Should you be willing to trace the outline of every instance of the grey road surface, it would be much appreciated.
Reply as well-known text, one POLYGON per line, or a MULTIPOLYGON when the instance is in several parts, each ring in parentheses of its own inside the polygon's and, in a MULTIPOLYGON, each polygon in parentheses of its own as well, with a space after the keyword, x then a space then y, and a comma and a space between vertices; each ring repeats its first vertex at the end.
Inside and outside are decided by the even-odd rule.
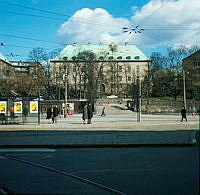
POLYGON ((25 149, 0 149, 0 185, 2 189, 19 194, 113 194, 94 185, 93 185, 62 174, 61 172, 68 173, 94 182, 114 190, 128 194, 160 194, 164 195, 191 194, 199 194, 199 148, 196 146, 188 147, 146 147, 124 148, 87 148, 43 149, 36 148, 34 149, 23 148, 25 149), (47 167, 47 168, 35 166, 35 163, 47 167), (29 162, 34 164, 27 164, 29 162), (51 171, 55 169, 58 171, 51 171))

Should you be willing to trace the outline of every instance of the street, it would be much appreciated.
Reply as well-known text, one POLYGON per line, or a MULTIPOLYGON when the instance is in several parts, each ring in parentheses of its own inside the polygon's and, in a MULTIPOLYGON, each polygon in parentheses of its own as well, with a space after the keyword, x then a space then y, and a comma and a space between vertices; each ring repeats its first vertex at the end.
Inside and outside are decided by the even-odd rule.
POLYGON ((77 148, 53 149, 27 148, 15 149, 10 148, 0 149, 0 187, 6 191, 19 194, 113 194, 166 194, 199 194, 199 147, 195 146, 185 147, 166 147, 145 147, 123 148, 77 148), (86 182, 84 179, 90 180, 86 182))

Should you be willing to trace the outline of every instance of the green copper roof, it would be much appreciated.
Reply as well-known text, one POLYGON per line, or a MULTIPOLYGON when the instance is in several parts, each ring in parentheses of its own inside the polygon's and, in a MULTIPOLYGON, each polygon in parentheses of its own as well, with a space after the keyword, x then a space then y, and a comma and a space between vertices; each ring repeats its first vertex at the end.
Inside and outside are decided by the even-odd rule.
POLYGON ((0 51, 0 60, 3 60, 7 62, 7 60, 1 53, 0 51))
POLYGON ((150 60, 135 46, 137 45, 128 45, 130 44, 118 45, 112 44, 108 45, 100 43, 101 44, 95 45, 89 44, 81 45, 75 44, 71 45, 67 45, 54 60, 56 61, 63 60, 63 58, 67 59, 68 60, 72 60, 73 57, 78 55, 79 52, 86 51, 90 51, 96 54, 97 58, 97 59, 112 60, 130 61, 138 60, 136 61, 150 60))

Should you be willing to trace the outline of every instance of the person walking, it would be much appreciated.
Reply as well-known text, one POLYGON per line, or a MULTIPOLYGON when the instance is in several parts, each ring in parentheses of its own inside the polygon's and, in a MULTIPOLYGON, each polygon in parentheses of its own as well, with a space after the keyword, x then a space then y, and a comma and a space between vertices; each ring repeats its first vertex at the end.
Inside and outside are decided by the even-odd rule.
POLYGON ((181 114, 182 118, 181 121, 182 123, 184 118, 187 123, 186 110, 185 105, 184 107, 183 105, 181 110, 181 114))
POLYGON ((22 110, 23 118, 23 123, 27 122, 28 108, 26 105, 24 106, 23 107, 23 112, 22 110))
POLYGON ((88 103, 87 109, 88 119, 87 124, 91 124, 91 120, 93 116, 93 111, 91 103, 88 103))
POLYGON ((105 105, 102 110, 101 116, 105 116, 106 115, 105 112, 105 105))
POLYGON ((47 115, 46 120, 47 118, 49 125, 51 122, 52 114, 52 110, 50 106, 48 106, 47 111, 47 115))
POLYGON ((55 106, 53 107, 53 111, 52 116, 53 114, 52 119, 52 124, 55 123, 57 124, 57 117, 59 113, 57 106, 55 106))
POLYGON ((86 124, 87 123, 86 119, 87 121, 88 115, 87 109, 87 105, 88 104, 84 105, 82 115, 83 124, 86 124))

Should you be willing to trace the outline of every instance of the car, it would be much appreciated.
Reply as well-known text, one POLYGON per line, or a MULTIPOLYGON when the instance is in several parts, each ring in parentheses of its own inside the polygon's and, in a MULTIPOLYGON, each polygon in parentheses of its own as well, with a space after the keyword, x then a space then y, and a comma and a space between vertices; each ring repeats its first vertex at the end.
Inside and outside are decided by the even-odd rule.
POLYGON ((111 95, 106 97, 109 99, 112 99, 117 98, 119 97, 115 95, 111 95))

